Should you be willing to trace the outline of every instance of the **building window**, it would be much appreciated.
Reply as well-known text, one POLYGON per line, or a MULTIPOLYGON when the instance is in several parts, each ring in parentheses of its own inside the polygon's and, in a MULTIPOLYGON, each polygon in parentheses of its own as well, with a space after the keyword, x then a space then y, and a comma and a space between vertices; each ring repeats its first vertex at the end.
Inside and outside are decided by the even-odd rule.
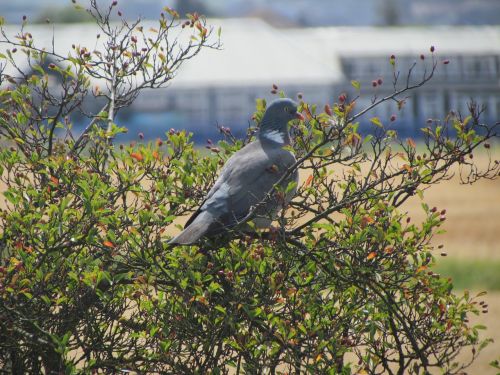
POLYGON ((494 56, 467 56, 462 58, 463 63, 462 64, 463 74, 466 79, 490 79, 496 77, 496 67, 495 60, 494 56))
POLYGON ((444 117, 444 96, 442 92, 428 92, 420 94, 419 117, 424 118, 432 118, 439 119, 444 117))

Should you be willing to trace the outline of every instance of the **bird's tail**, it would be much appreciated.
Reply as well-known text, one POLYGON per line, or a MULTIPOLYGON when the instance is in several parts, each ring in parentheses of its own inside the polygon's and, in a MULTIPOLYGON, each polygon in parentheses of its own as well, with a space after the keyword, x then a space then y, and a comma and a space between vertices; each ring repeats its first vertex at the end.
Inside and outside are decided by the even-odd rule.
POLYGON ((203 212, 179 234, 168 242, 168 244, 177 245, 189 245, 195 243, 207 233, 210 227, 213 222, 213 218, 207 212, 203 212))

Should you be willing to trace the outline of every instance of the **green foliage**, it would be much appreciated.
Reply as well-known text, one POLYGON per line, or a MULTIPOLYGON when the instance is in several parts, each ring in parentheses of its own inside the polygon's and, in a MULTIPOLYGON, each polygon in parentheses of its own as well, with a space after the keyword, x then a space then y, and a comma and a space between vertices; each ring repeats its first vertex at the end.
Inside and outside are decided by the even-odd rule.
MULTIPOLYGON (((0 222, 0 364, 3 370, 18 373, 73 373, 135 371, 142 373, 227 373, 232 368, 238 373, 383 373, 426 373, 436 367, 447 373, 460 372, 467 364, 454 362, 457 353, 465 347, 474 348, 473 359, 486 343, 478 334, 483 327, 470 325, 469 316, 481 313, 476 295, 454 293, 451 281, 437 274, 431 239, 441 228, 446 216, 422 203, 427 219, 415 224, 398 208, 406 200, 421 197, 424 189, 448 177, 451 165, 461 163, 467 181, 498 175, 498 163, 480 172, 467 156, 494 134, 494 128, 481 124, 476 110, 466 120, 456 116, 423 129, 426 150, 417 151, 413 140, 402 140, 379 121, 373 134, 362 136, 352 102, 344 101, 321 113, 314 104, 300 103, 307 120, 293 124, 294 146, 299 166, 307 174, 290 206, 283 210, 276 229, 262 233, 241 233, 237 228, 222 239, 207 240, 195 246, 170 247, 165 243, 178 228, 179 218, 190 214, 199 206, 225 160, 252 138, 237 141, 226 131, 226 140, 203 156, 193 145, 188 133, 171 131, 159 142, 114 146, 112 138, 124 129, 113 123, 115 110, 131 103, 141 85, 122 90, 130 71, 123 66, 123 54, 109 53, 117 69, 92 70, 92 56, 62 60, 73 68, 42 66, 47 52, 28 49, 38 63, 39 75, 13 81, 0 95, 0 141, 8 146, 0 150, 1 207, 0 222), (72 138, 70 117, 89 93, 90 71, 117 89, 101 95, 109 102, 103 112, 94 116, 91 125, 106 122, 106 127, 90 126, 82 138, 72 138), (48 68, 61 78, 62 93, 48 86, 48 68), (62 137, 55 137, 56 126, 64 130, 62 137)), ((164 69, 169 63, 164 54, 165 61, 149 67, 131 59, 136 71, 152 69, 161 75, 148 84, 158 87, 172 77, 164 69)), ((202 42, 208 33, 197 14, 191 20, 202 42)), ((262 100, 257 102, 257 125, 267 104, 262 100)), ((148 54, 154 64, 158 46, 151 45, 148 54)), ((10 56, 1 59, 16 64, 10 56)))

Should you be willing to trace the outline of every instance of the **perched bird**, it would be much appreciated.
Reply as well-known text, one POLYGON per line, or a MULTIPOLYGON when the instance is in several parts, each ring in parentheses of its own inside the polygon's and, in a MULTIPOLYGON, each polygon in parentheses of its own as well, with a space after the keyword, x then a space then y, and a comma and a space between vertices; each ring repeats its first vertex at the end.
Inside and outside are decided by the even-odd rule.
MULTIPOLYGON (((198 210, 190 217, 181 233, 169 241, 170 244, 192 244, 204 237, 209 238, 223 233, 227 230, 245 222, 251 219, 257 228, 269 227, 279 208, 290 201, 296 192, 295 188, 280 197, 276 192, 268 196, 273 187, 296 161, 294 154, 284 147, 290 144, 290 136, 288 130, 288 122, 294 119, 303 119, 302 115, 297 111, 297 105, 292 99, 282 98, 272 102, 264 113, 256 139, 231 156, 222 169, 218 178, 198 210)), ((279 184, 284 190, 292 180, 298 182, 298 172, 294 171, 279 184)))

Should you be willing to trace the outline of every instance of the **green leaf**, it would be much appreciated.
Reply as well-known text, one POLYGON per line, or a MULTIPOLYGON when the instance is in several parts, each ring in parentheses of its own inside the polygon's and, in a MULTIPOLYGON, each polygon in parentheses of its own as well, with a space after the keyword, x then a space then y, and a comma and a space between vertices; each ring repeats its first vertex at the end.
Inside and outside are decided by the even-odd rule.
POLYGON ((379 118, 377 117, 372 117, 370 120, 371 123, 381 128, 382 126, 383 128, 383 125, 379 118))
POLYGON ((257 98, 256 101, 256 107, 257 111, 261 112, 265 111, 266 107, 266 100, 261 98, 257 98))
POLYGON ((360 90, 361 86, 359 81, 353 80, 352 79, 351 84, 356 90, 360 90))
POLYGON ((227 314, 225 313, 227 313, 225 308, 223 306, 217 305, 216 304, 215 309, 218 311, 225 315, 227 314))

